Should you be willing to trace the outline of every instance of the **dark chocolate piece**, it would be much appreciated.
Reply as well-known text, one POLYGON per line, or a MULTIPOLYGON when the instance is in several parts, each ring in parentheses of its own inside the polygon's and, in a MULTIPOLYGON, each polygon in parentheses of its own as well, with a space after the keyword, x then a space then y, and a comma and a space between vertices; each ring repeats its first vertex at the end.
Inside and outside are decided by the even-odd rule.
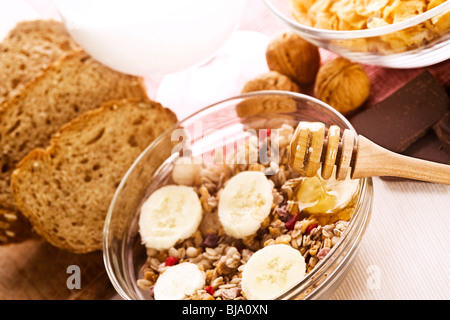
POLYGON ((434 132, 435 132, 443 147, 450 153, 450 112, 448 112, 440 121, 433 126, 434 132))
MULTIPOLYGON (((440 141, 433 130, 428 130, 425 136, 420 139, 410 146, 403 154, 409 156, 425 160, 446 164, 450 164, 450 153, 445 150, 441 144, 440 141)), ((391 177, 380 177, 385 180, 401 181, 410 180, 405 178, 391 177)))
POLYGON ((448 110, 449 98, 445 90, 428 71, 425 71, 384 100, 366 109, 352 117, 350 121, 358 133, 364 136, 383 147, 392 151, 400 153, 404 151, 416 141, 425 135, 426 132, 445 115, 448 110))
POLYGON ((440 141, 437 136, 433 130, 429 130, 425 136, 420 139, 408 148, 403 154, 413 157, 425 160, 437 162, 445 164, 450 164, 450 154, 442 145, 440 141))

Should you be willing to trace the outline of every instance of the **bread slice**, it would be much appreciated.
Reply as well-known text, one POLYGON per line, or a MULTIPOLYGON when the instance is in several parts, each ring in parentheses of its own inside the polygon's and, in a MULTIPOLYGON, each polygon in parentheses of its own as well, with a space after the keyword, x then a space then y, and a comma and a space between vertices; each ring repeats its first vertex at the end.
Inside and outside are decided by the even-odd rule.
POLYGON ((39 147, 45 147, 49 145, 51 135, 55 132, 64 124, 85 112, 99 107, 104 103, 111 100, 136 97, 144 99, 148 99, 142 78, 127 75, 114 71, 96 61, 83 51, 79 50, 67 54, 48 68, 13 97, 4 103, 0 108, 0 215, 0 221, 7 223, 4 227, 0 226, 0 241, 6 237, 8 243, 21 238, 16 232, 22 230, 22 226, 16 226, 22 219, 6 222, 5 214, 18 215, 17 209, 10 188, 10 176, 17 163, 33 149, 39 147), (7 234, 6 230, 13 231, 7 234))
POLYGON ((101 249, 104 220, 115 191, 127 170, 142 151, 159 135, 176 123, 176 116, 155 101, 124 100, 109 102, 100 108, 86 113, 62 127, 51 139, 51 145, 46 150, 35 149, 21 161, 12 175, 11 186, 14 197, 20 210, 30 221, 37 232, 53 245, 77 253, 84 253, 101 249))
POLYGON ((77 44, 71 37, 61 22, 50 20, 35 20, 31 21, 25 21, 17 24, 0 44, 0 105, 11 96, 36 77, 44 69, 67 53, 80 48, 77 44))

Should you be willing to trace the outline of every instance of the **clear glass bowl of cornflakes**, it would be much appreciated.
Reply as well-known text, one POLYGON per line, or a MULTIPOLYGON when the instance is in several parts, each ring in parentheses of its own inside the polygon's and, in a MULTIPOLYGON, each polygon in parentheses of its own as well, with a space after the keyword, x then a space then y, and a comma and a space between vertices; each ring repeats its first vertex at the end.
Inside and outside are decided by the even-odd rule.
POLYGON ((312 43, 351 60, 366 64, 395 68, 415 68, 429 66, 443 61, 450 58, 450 1, 442 0, 412 0, 408 1, 392 0, 358 0, 354 1, 346 0, 264 0, 271 12, 302 37, 312 43))

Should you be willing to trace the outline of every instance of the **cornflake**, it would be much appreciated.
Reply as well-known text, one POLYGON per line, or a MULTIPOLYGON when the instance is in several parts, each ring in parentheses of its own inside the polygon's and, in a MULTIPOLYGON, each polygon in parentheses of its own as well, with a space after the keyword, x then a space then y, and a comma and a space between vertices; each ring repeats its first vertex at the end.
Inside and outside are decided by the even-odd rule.
MULTIPOLYGON (((377 28, 404 21, 419 15, 445 2, 446 0, 360 0, 288 0, 294 18, 299 22, 306 25, 322 29, 335 30, 357 30, 377 28)), ((450 28, 450 10, 418 25, 379 37, 349 41, 352 47, 364 51, 387 52, 391 53, 404 51, 408 49, 418 47, 435 39, 450 28)))

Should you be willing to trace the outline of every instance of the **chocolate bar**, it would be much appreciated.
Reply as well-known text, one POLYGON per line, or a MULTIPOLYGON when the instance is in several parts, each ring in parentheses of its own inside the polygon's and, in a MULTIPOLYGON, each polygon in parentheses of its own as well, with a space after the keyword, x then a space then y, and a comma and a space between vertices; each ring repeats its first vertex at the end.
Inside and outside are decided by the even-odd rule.
MULTIPOLYGON (((408 149, 403 152, 403 154, 416 158, 446 164, 450 164, 450 153, 445 150, 440 141, 432 129, 428 130, 424 137, 423 137, 411 145, 408 149)), ((387 177, 380 177, 384 180, 395 181, 401 181, 410 180, 405 178, 391 177, 385 176, 387 177)))
POLYGON ((433 130, 429 130, 426 135, 411 145, 408 149, 403 152, 403 154, 413 157, 425 160, 446 164, 450 164, 450 153, 445 149, 441 143, 440 139, 438 138, 433 130))
POLYGON ((440 121, 433 126, 434 131, 436 135, 440 141, 443 147, 450 153, 450 112, 448 112, 440 121))
POLYGON ((449 98, 445 90, 428 71, 425 71, 384 100, 374 105, 369 107, 352 117, 350 121, 358 133, 364 136, 383 147, 390 150, 398 153, 402 153, 415 142, 425 135, 429 129, 445 116, 449 109, 449 98))

